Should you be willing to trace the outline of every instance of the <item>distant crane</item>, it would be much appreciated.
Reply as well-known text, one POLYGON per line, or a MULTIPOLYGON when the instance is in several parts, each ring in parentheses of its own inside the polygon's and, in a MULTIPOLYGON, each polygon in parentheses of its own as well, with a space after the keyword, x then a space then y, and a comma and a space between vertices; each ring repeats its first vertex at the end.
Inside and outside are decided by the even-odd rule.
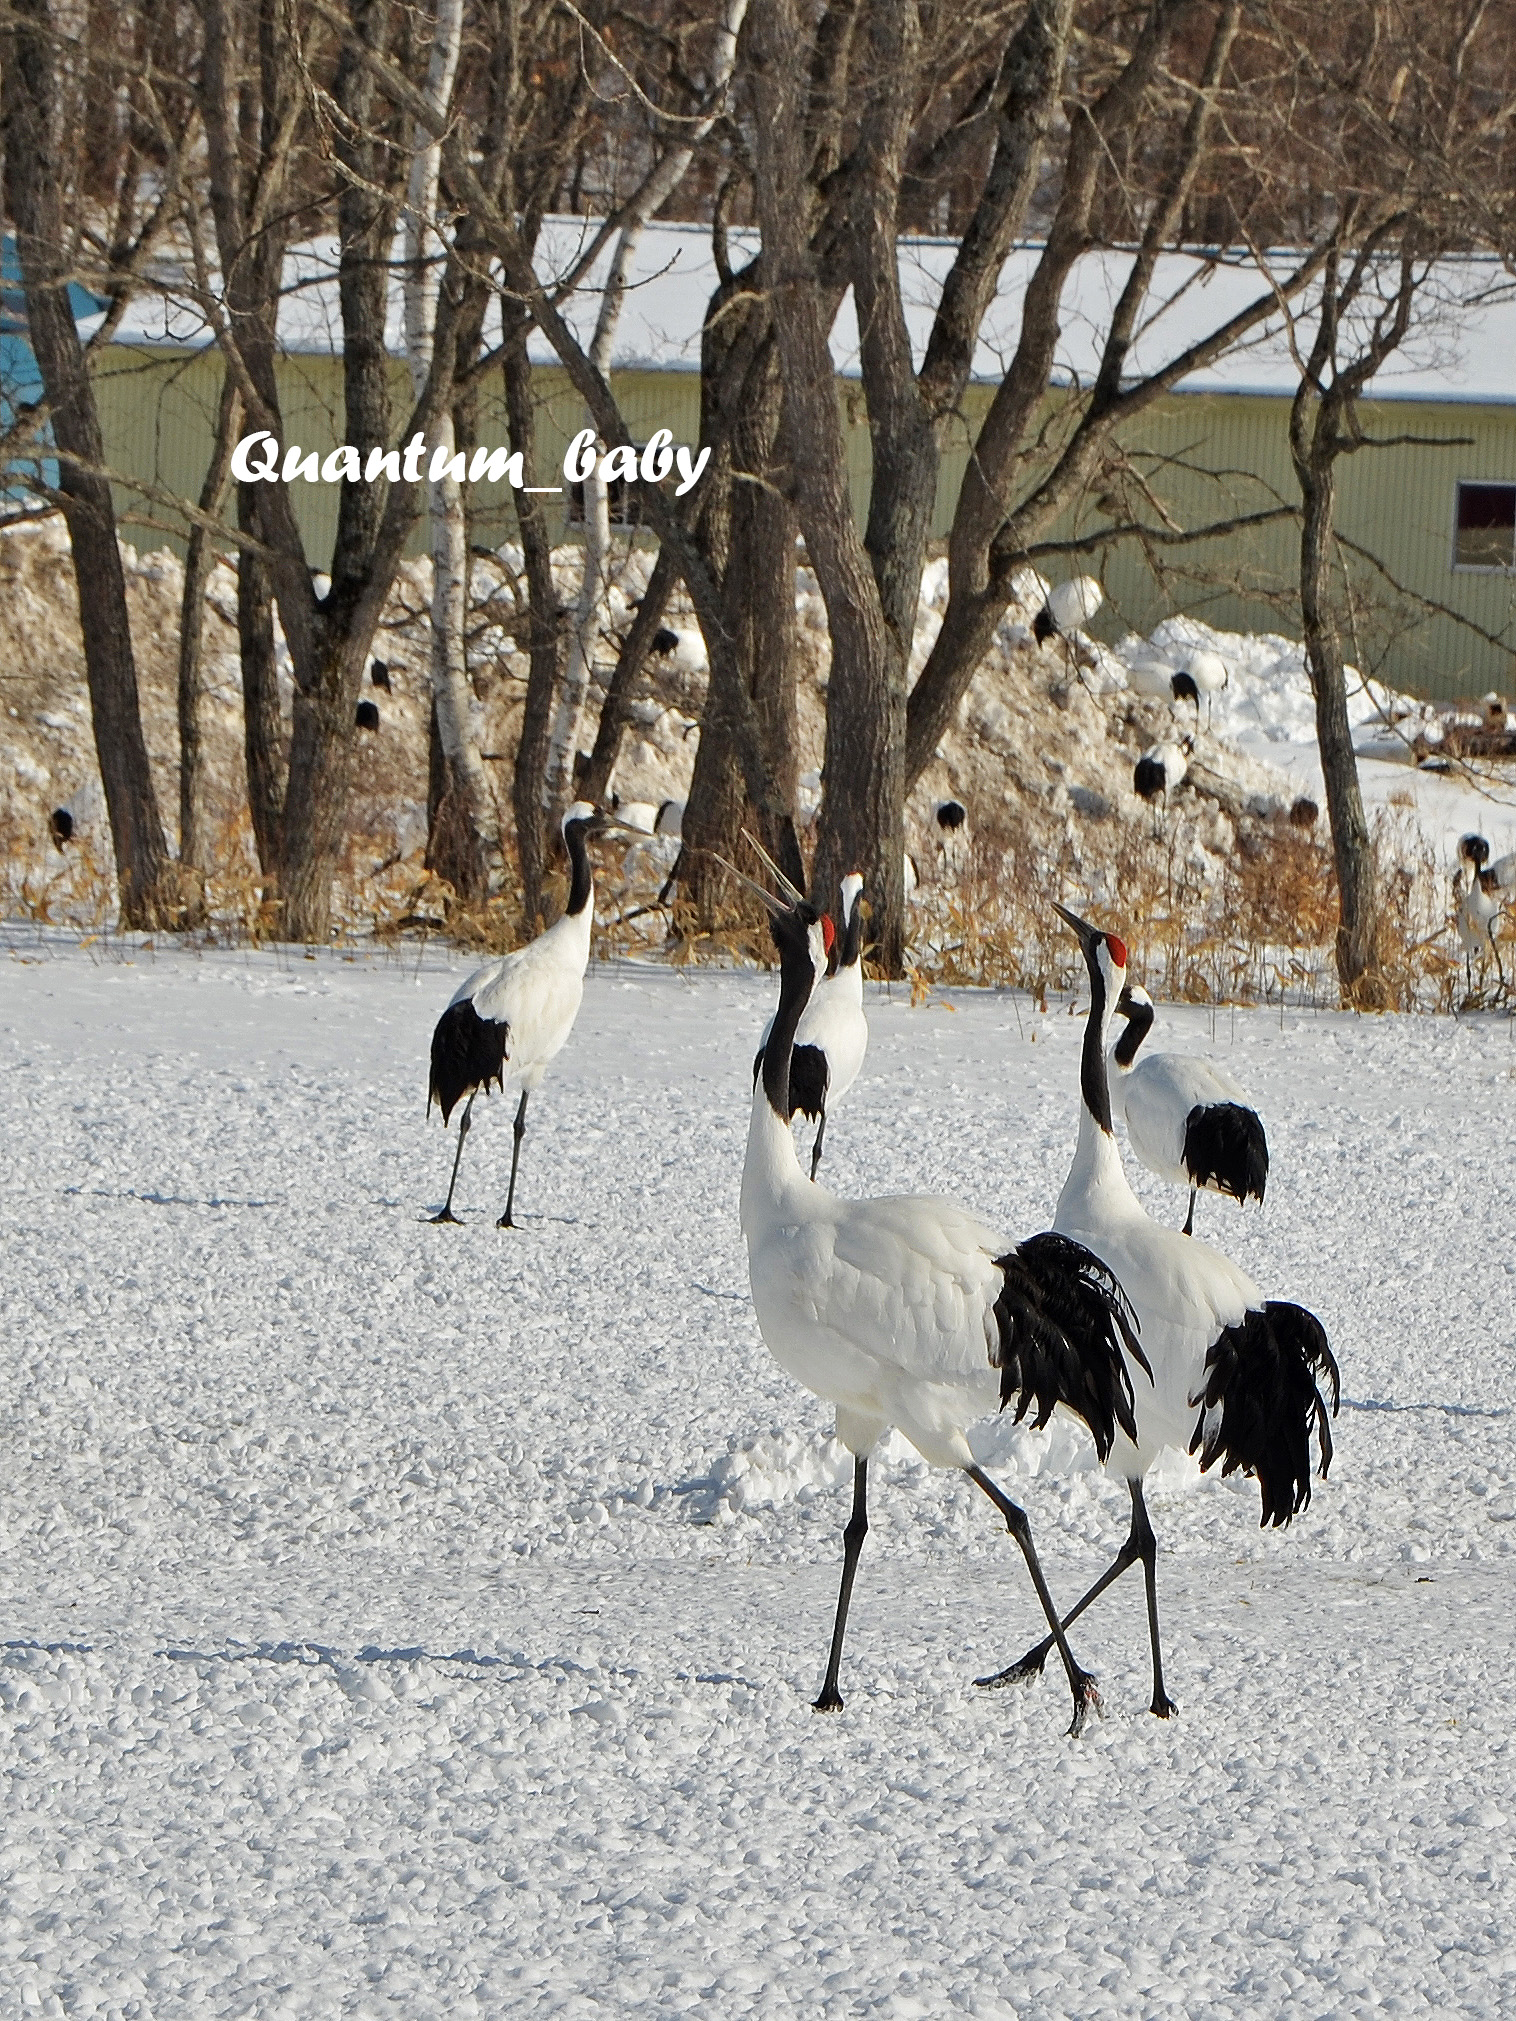
POLYGON ((1472 992, 1472 959, 1475 952, 1483 954, 1486 949, 1493 955, 1502 989, 1506 983, 1495 929, 1506 897, 1516 893, 1516 851, 1490 863, 1490 844, 1482 834, 1467 834, 1461 838, 1457 849, 1461 862, 1468 866, 1468 884, 1460 894, 1456 916, 1457 933, 1465 952, 1469 987, 1472 992))
POLYGON ((1179 786, 1187 775, 1189 761, 1188 754, 1181 744, 1170 740, 1153 746, 1143 753, 1134 767, 1133 788, 1138 797, 1150 802, 1162 798, 1166 804, 1167 794, 1179 786))
POLYGON ((1045 1233, 1014 1246, 963 1209, 945 1200, 918 1196, 845 1201, 807 1179, 799 1164, 789 1123, 791 1066, 796 1033, 828 953, 827 921, 805 900, 785 906, 754 886, 770 909, 781 974, 780 996, 753 1099, 740 1209, 754 1303, 763 1339, 783 1369, 835 1408, 837 1437, 854 1455, 853 1501, 829 1656, 817 1711, 841 1708, 838 1677, 851 1592, 867 1527, 867 1458, 888 1427, 896 1426, 931 1465, 961 1468, 1000 1511, 1026 1562, 1069 1679, 1075 1734, 1098 1701, 1094 1678, 1074 1663, 1036 1554, 1028 1518, 975 1462, 964 1429, 999 1401, 1042 1426, 1059 1407, 1082 1419, 1103 1458, 1122 1429, 1136 1433, 1127 1356, 1146 1369, 1122 1290, 1114 1275, 1078 1244, 1045 1233))
POLYGON ((540 1085, 548 1064, 567 1042, 580 1006, 593 926, 593 881, 586 845, 592 836, 631 831, 587 802, 575 802, 563 816, 562 833, 573 873, 568 903, 562 918, 525 946, 479 967, 458 989, 433 1031, 427 1114, 435 1101, 446 1125, 456 1103, 466 1095, 447 1198, 434 1223, 457 1223, 451 1205, 475 1096, 493 1083, 504 1092, 507 1082, 522 1090, 513 1126, 513 1151, 507 1202, 497 1227, 514 1228, 513 1203, 529 1093, 540 1085))
POLYGON ((1104 601, 1103 587, 1096 578, 1086 576, 1068 579, 1051 589, 1033 621, 1033 636, 1039 644, 1055 636, 1066 642, 1098 612, 1104 601))
POLYGON ((1124 1116, 1129 1141, 1137 1160, 1166 1182, 1190 1188, 1189 1212, 1182 1233, 1192 1234, 1197 1189, 1210 1190, 1244 1202, 1251 1197, 1263 1202, 1270 1161, 1263 1123, 1236 1081, 1209 1062, 1168 1052, 1136 1059, 1154 1020, 1154 1005, 1145 988, 1127 985, 1115 1006, 1128 1025, 1110 1053, 1115 1071, 1110 1087, 1113 1110, 1124 1116))
MULTIPOLYGON (((853 872, 841 882, 843 938, 833 966, 812 993, 796 1035, 790 1071, 791 1114, 800 1113, 818 1125, 811 1153, 810 1176, 814 1181, 821 1156, 828 1115, 852 1086, 862 1065, 869 1040, 863 1005, 861 895, 864 879, 853 872)), ((752 1067, 756 1082, 773 1026, 772 1018, 763 1035, 752 1067)), ((789 886, 792 901, 801 895, 789 886)))
MULTIPOLYGON (((1141 1491, 1144 1476, 1166 1446, 1199 1454, 1202 1472, 1221 1461, 1223 1476, 1238 1470, 1259 1480, 1263 1525, 1285 1525, 1310 1502, 1311 1435, 1316 1435, 1321 1476, 1325 1478, 1333 1454, 1327 1407, 1319 1385, 1330 1385, 1333 1414, 1339 1401, 1339 1374, 1320 1320, 1297 1304, 1265 1300, 1253 1281, 1209 1245, 1152 1221, 1129 1188, 1113 1134, 1106 1051, 1110 1027, 1125 979, 1126 945, 1058 905, 1057 911, 1081 940, 1093 996, 1081 1054, 1081 1107, 1077 1149, 1054 1216, 1057 1231, 1092 1251, 1119 1280, 1136 1310, 1154 1381, 1135 1390, 1136 1437, 1118 1425, 1106 1470, 1126 1479, 1132 1503, 1131 1530, 1114 1561, 1063 1620, 1064 1630, 1124 1571, 1140 1560, 1144 1566, 1153 1678, 1152 1713, 1165 1719, 1176 1710, 1163 1679, 1156 1593, 1156 1540, 1141 1491)), ((1050 1637, 1006 1669, 977 1681, 987 1688, 1038 1675, 1054 1642, 1050 1637)))
POLYGON ((1229 683, 1229 668, 1226 661, 1214 651, 1197 647, 1188 653, 1181 676, 1190 683, 1191 696, 1195 701, 1198 723, 1199 697, 1205 695, 1207 703, 1207 722, 1209 726, 1211 711, 1211 698, 1229 683))

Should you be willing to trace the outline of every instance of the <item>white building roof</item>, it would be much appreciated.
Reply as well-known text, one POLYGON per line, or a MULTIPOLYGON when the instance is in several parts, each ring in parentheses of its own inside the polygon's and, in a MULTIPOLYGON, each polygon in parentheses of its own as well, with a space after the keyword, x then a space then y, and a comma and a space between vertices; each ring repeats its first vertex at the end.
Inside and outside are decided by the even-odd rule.
MULTIPOLYGON (((1472 257, 1441 262, 1426 282, 1417 330, 1371 386, 1377 399, 1516 404, 1516 279, 1493 260, 1472 257)), ((717 278, 706 226, 655 222, 645 227, 612 349, 614 368, 698 372, 702 320, 717 278)), ((1145 315, 1128 358, 1129 379, 1160 369, 1269 289, 1268 276, 1249 256, 1169 254, 1159 260, 1145 315)), ((1129 269, 1131 255, 1101 249, 1077 261, 1062 297, 1056 376, 1061 383, 1088 383, 1097 369, 1102 336, 1129 269)), ((280 344, 290 354, 333 355, 342 349, 334 238, 296 247, 288 257, 279 325, 280 344)), ((1182 392, 1291 395, 1298 381, 1282 317, 1275 315, 1254 340, 1177 382, 1182 392)), ((161 292, 143 292, 128 309, 116 342, 179 351, 206 346, 212 336, 198 309, 169 277, 161 292)), ((1007 259, 974 356, 974 380, 998 383, 1019 337, 1022 296, 1042 251, 1039 245, 1021 245, 1007 259)), ((949 239, 913 238, 899 242, 901 273, 913 343, 919 361, 956 243, 949 239)), ((538 249, 537 270, 547 284, 565 275, 593 237, 597 221, 555 216, 545 222, 538 249)), ((610 242, 564 307, 565 318, 587 345, 615 241, 610 242)), ((859 377, 857 322, 850 290, 831 333, 833 363, 842 377, 859 377)), ((397 263, 390 291, 387 342, 397 355, 402 349, 401 278, 397 263)), ((730 233, 730 258, 739 267, 758 247, 756 230, 730 233)), ((528 348, 535 363, 557 362, 547 339, 535 331, 528 348)), ((1313 323, 1308 310, 1301 318, 1297 341, 1307 347, 1313 323)), ((499 311, 491 311, 485 341, 499 337, 499 311)), ((1288 272, 1288 253, 1277 255, 1276 274, 1288 272)))

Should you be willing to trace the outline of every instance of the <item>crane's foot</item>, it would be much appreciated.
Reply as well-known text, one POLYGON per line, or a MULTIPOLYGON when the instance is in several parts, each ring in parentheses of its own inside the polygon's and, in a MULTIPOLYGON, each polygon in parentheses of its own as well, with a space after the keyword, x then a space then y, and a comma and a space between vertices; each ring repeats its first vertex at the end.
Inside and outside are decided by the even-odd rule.
POLYGON ((1079 1739, 1085 1726, 1089 1713, 1093 1711, 1099 1717, 1104 1717, 1104 1708, 1093 1674, 1077 1671, 1074 1687, 1074 1710, 1067 1737, 1079 1739))
POLYGON ((1035 1646, 1016 1662, 1001 1671, 974 1679, 975 1686, 982 1689, 998 1689, 1013 1684, 1029 1683, 1041 1676, 1047 1657, 1053 1646, 1050 1638, 1035 1646))
POLYGON ((430 1224, 434 1225, 443 1224, 462 1225, 461 1220, 448 1209, 444 1208, 440 1212, 429 1218, 430 1224))
POLYGON ((1159 1690, 1155 1692, 1150 1709, 1153 1715, 1166 1720, 1178 1714, 1179 1706, 1167 1696, 1166 1692, 1159 1690))
POLYGON ((515 1229, 517 1225, 508 1211, 500 1217, 495 1225, 499 1229, 515 1229))
POLYGON ((813 1703, 813 1709, 823 1713, 839 1711, 844 1708, 845 1701, 835 1686, 829 1687, 824 1686, 821 1693, 813 1703))

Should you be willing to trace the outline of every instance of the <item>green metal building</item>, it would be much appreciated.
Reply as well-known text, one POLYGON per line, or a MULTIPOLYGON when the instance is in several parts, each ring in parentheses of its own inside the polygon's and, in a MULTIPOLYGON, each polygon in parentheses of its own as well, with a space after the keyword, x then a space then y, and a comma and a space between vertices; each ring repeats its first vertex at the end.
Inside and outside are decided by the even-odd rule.
MULTIPOLYGON (((1344 601, 1358 663, 1398 687, 1442 699, 1516 687, 1516 304, 1490 301, 1460 316, 1446 312, 1419 352, 1413 345, 1360 410, 1366 434, 1391 443, 1346 457, 1338 464, 1344 601)), ((1175 523, 1189 528, 1298 500, 1286 439, 1294 374, 1277 340, 1224 360, 1156 401, 1120 439, 1124 453, 1175 523)), ((194 320, 146 298, 100 362, 97 383, 107 448, 127 535, 146 547, 184 542, 172 501, 197 495, 209 457, 222 365, 194 320)), ((1184 611, 1222 629, 1299 634, 1295 525, 1283 520, 1240 537, 1146 554, 1135 542, 1112 544, 1068 563, 1041 561, 1043 574, 1097 573, 1109 600, 1095 628, 1112 637, 1184 611)), ((699 435, 699 326, 714 279, 706 234, 694 226, 652 225, 644 238, 618 336, 613 385, 639 442, 661 427, 691 445, 699 435)), ((287 440, 324 454, 342 440, 342 380, 330 268, 316 257, 294 300, 280 371, 287 440)), ((1150 371, 1258 290, 1258 274, 1238 267, 1202 271, 1176 259, 1180 274, 1159 274, 1154 292, 1168 304, 1152 316, 1134 349, 1134 371, 1150 371)), ((1025 280, 1039 248, 1013 253, 943 461, 934 532, 945 536, 975 433, 1014 340, 1025 280)), ((541 339, 534 339, 542 483, 564 486, 553 505, 571 538, 575 503, 560 462, 583 417, 580 402, 541 339)), ((1063 305, 1063 376, 1070 387, 1089 383, 1106 304, 1122 277, 1118 255, 1090 255, 1063 305)), ((871 457, 849 297, 832 340, 856 509, 865 514, 871 457)), ((913 317, 924 326, 952 248, 947 241, 910 241, 901 247, 913 317)), ((330 557, 337 487, 297 480, 291 487, 315 567, 330 557)), ((476 538, 496 545, 512 535, 509 485, 480 483, 472 499, 476 538)), ((480 441, 507 444, 502 385, 495 375, 481 389, 480 441)), ((1048 537, 1097 535, 1111 521, 1093 496, 1048 537)), ((554 220, 550 251, 567 262, 585 232, 585 220, 554 220)), ((409 376, 396 358, 394 409, 398 429, 410 405, 409 376)), ((1057 436, 1058 406, 1078 395, 1054 390, 1049 434, 1057 436)), ((591 289, 581 297, 586 323, 598 299, 591 289)))

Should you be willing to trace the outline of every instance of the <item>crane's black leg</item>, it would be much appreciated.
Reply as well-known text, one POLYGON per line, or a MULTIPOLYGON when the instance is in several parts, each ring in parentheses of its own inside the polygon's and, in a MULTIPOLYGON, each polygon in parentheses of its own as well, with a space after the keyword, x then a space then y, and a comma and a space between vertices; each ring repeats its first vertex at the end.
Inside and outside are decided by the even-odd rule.
POLYGON ((451 1212, 451 1204, 465 1140, 471 1125, 471 1110, 476 1091, 471 1091, 460 1122, 457 1148, 447 1197, 444 1207, 438 1214, 430 1218, 433 1223, 458 1223, 458 1217, 451 1212))
POLYGON ((813 1183, 822 1154, 826 1120, 826 1112, 823 1106, 812 1151, 810 1173, 810 1178, 813 1183))
POLYGON ((513 1156, 505 1212, 497 1223, 499 1228, 515 1228, 512 1213, 521 1143, 525 1128, 525 1116, 528 1099, 528 1090, 523 1090, 513 1125, 513 1156))
POLYGON ((1067 1734, 1076 1738, 1082 1729, 1089 1710, 1102 1710, 1094 1676, 1077 1666, 1069 1648, 1061 1622, 1047 1586, 1033 1543, 1029 1521, 1024 1511, 1009 1499, 976 1464, 965 1470, 1002 1514, 1009 1530, 1023 1554, 1057 1646, 1064 1662, 1074 1702, 1073 1718, 1067 1734))
MULTIPOLYGON (((1158 1717, 1168 1717, 1179 1708, 1166 1695, 1163 1683, 1157 1621, 1155 1561, 1156 1540, 1145 1506, 1140 1481, 1128 1481, 1133 1507, 1132 1521, 1128 1536, 1110 1566, 1063 1619, 1065 1630, 1114 1582, 1140 1558, 1144 1564, 1154 1671, 1154 1694, 1151 1709, 1158 1717)), ((1020 1660, 1001 1671, 974 1680, 980 1688, 993 1689, 1039 1676, 1055 1642, 1051 1635, 1027 1651, 1020 1660)))
POLYGON ((1133 1507, 1132 1535, 1143 1561, 1153 1669, 1153 1696, 1150 1709, 1155 1716, 1166 1719, 1178 1711, 1178 1707, 1167 1695, 1163 1680, 1156 1591, 1156 1539, 1146 1509, 1140 1481, 1129 1481, 1133 1507))
POLYGON ((1197 1193, 1197 1188, 1191 1187, 1189 1209, 1186 1222, 1183 1227, 1182 1232, 1189 1237, 1193 1235, 1193 1222, 1197 1193))
POLYGON ((824 1712, 841 1709, 845 1703, 837 1689, 846 1621, 859 1557, 868 1528, 866 1501, 867 1457, 856 1457, 854 1467, 854 1495, 851 1515, 844 1532, 844 1561, 827 1670, 820 1694, 813 1704, 815 1710, 824 1712))

